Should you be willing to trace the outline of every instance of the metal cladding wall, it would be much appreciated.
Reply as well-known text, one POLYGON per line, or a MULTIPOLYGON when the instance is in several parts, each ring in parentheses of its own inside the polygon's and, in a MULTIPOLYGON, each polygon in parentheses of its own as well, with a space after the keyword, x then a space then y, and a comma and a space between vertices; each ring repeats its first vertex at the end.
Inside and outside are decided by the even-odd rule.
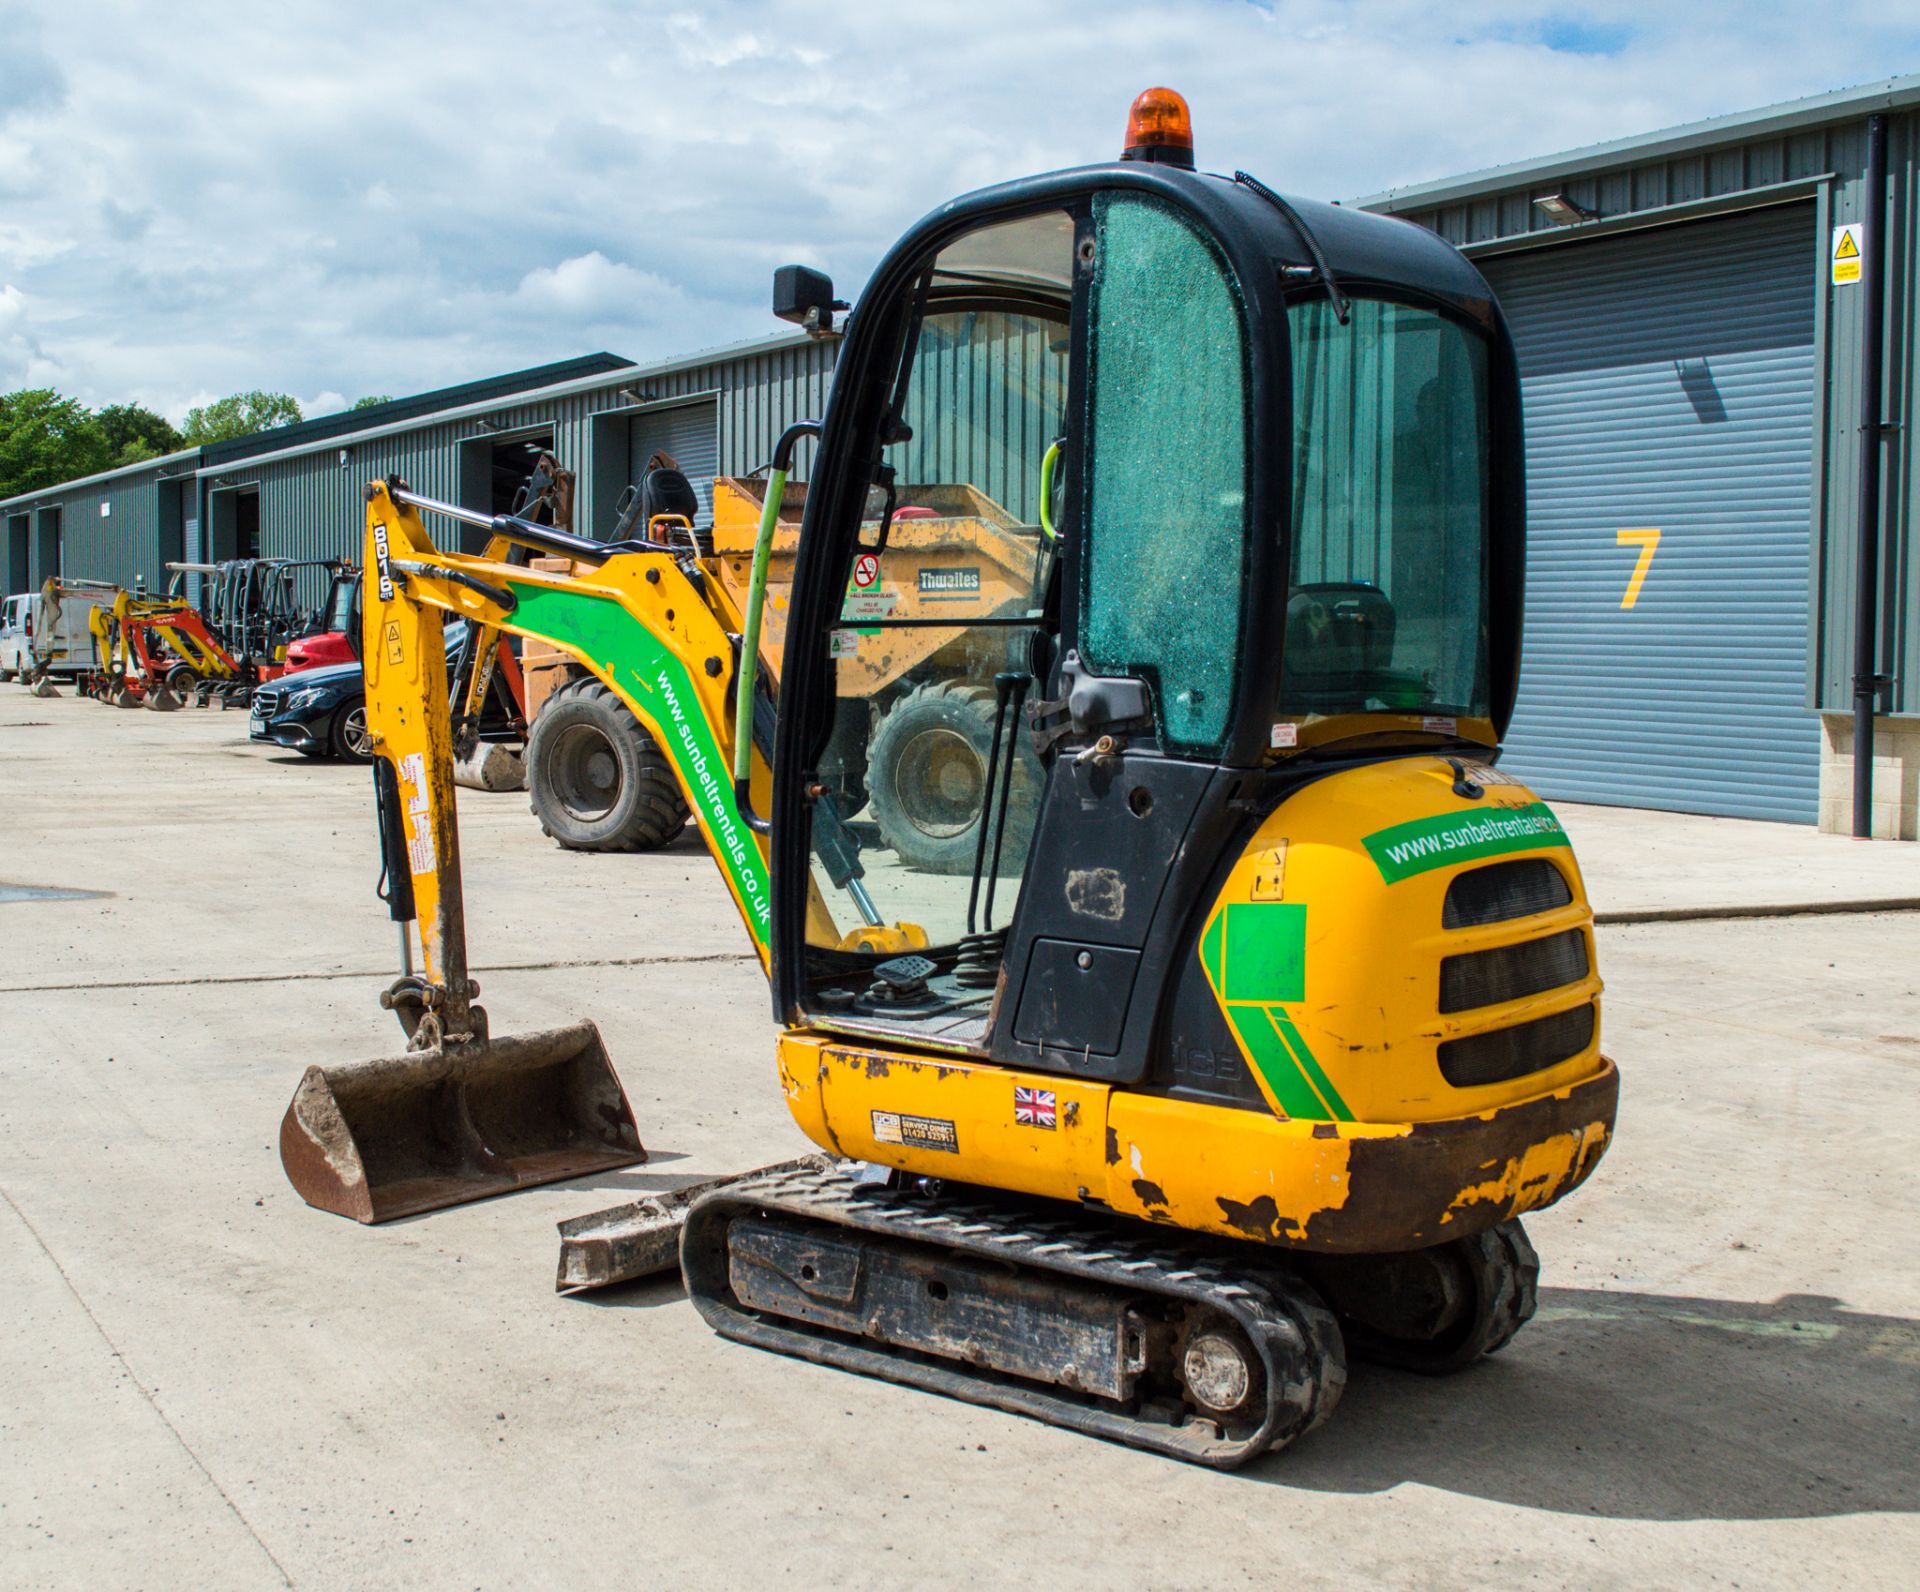
POLYGON ((962 312, 927 319, 902 411, 913 439, 887 452, 902 484, 968 483, 1009 511, 1021 524, 1039 522, 1039 461, 1051 441, 1065 430, 1066 356, 1060 329, 1032 317, 983 312, 962 312))
POLYGON ((164 565, 184 557, 182 478, 190 482, 194 454, 188 453, 50 489, 0 509, 0 530, 8 531, 5 574, 9 582, 17 572, 12 531, 25 525, 29 590, 56 572, 47 565, 53 509, 58 511, 62 572, 70 577, 165 591, 170 577, 164 565))
POLYGON ((1885 415, 1901 426, 1884 441, 1881 593, 1885 599, 1881 669, 1895 678, 1884 711, 1920 716, 1920 596, 1912 572, 1919 554, 1914 525, 1920 463, 1912 417, 1920 391, 1920 150, 1919 77, 1874 88, 1852 91, 1475 176, 1369 198, 1364 205, 1425 224, 1466 250, 1485 270, 1508 253, 1541 244, 1795 198, 1810 199, 1813 213, 1801 266, 1814 292, 1816 388, 1811 433, 1813 567, 1806 703, 1825 710, 1846 711, 1851 701, 1859 464, 1862 288, 1829 280, 1828 257, 1833 227, 1862 220, 1868 207, 1864 175, 1868 114, 1887 114, 1889 131, 1886 239, 1885 415), (1557 193, 1597 213, 1600 220, 1572 227, 1556 223, 1533 201, 1557 193))
POLYGON ((718 424, 717 451, 709 472, 744 474, 765 463, 786 423, 822 412, 838 343, 797 339, 783 345, 671 366, 628 368, 599 382, 507 398, 479 413, 448 419, 425 416, 417 425, 385 436, 336 438, 293 456, 240 460, 203 474, 203 485, 259 486, 262 554, 298 558, 359 558, 366 482, 396 474, 425 495, 458 502, 462 496, 461 446, 533 435, 548 438, 561 463, 579 476, 575 529, 603 537, 611 526, 619 490, 626 482, 632 423, 677 398, 706 398, 718 424))
POLYGON ((1526 413, 1529 482, 1526 658, 1504 765, 1549 796, 1736 816, 1812 822, 1817 812, 1821 731, 1806 698, 1815 373, 1814 206, 1800 203, 1482 261, 1519 345, 1526 413))

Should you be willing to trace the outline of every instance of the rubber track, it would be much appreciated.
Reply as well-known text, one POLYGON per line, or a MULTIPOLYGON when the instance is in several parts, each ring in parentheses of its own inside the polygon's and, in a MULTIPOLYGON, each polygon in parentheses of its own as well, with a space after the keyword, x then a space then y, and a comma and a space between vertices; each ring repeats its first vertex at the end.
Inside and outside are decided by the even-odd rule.
POLYGON ((748 1344, 982 1404, 1202 1465, 1229 1469, 1295 1441, 1331 1414, 1347 1382, 1344 1349, 1336 1318, 1306 1284, 1282 1270, 1246 1272, 1159 1229, 1069 1224, 1052 1205, 948 1196, 938 1201, 852 1181, 833 1171, 793 1171, 731 1184, 699 1199, 689 1212, 680 1255, 689 1293, 703 1317, 723 1336, 748 1344), (725 1235, 731 1217, 749 1212, 819 1222, 1098 1283, 1116 1290, 1206 1304, 1239 1324, 1265 1362, 1266 1409, 1254 1431, 1234 1437, 1202 1417, 1174 1425, 1083 1394, 908 1350, 893 1350, 747 1310, 731 1301, 725 1235))

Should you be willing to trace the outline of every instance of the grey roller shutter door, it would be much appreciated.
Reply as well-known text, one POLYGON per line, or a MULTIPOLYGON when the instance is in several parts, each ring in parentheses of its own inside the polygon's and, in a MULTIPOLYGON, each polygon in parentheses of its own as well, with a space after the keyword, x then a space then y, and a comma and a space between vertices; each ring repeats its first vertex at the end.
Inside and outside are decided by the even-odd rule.
POLYGON ((1809 823, 1817 817, 1819 724, 1807 704, 1815 252, 1812 206, 1802 204, 1481 261, 1516 334, 1525 400, 1529 517, 1525 662, 1504 766, 1552 798, 1809 823), (1645 541, 1619 535, 1651 529, 1661 534, 1631 608, 1623 605, 1645 541))
POLYGON ((637 483, 645 471, 649 459, 657 451, 668 453, 688 478, 700 500, 702 525, 712 524, 712 482, 718 466, 718 426, 716 402, 709 400, 646 412, 631 421, 630 480, 637 483))

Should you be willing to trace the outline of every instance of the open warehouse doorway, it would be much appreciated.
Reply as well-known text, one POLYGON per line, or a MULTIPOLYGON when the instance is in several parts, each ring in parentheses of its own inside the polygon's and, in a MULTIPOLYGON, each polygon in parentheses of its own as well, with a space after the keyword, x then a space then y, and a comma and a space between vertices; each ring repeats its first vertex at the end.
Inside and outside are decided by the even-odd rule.
MULTIPOLYGON (((489 514, 511 513, 541 454, 554 452, 554 430, 549 425, 503 436, 485 435, 467 439, 460 443, 460 501, 462 506, 489 514)), ((487 534, 476 526, 461 526, 460 543, 462 552, 477 553, 484 549, 487 534)))

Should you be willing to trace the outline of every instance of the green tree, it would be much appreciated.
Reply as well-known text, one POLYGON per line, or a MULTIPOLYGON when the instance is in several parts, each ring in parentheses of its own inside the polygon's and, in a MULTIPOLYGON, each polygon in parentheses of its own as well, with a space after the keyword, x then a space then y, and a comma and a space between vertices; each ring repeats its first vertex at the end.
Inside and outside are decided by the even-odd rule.
POLYGON ((104 442, 110 467, 128 465, 176 451, 182 446, 181 436, 166 419, 138 404, 129 403, 105 406, 94 418, 104 442))
POLYGON ((378 406, 392 401, 392 395, 368 395, 355 400, 350 406, 350 410, 356 411, 378 406))
POLYGON ((224 398, 206 406, 189 409, 182 432, 182 443, 191 446, 203 445, 297 423, 303 418, 299 403, 290 395, 253 390, 224 398))
POLYGON ((110 462, 106 440, 94 416, 82 404, 48 389, 27 389, 0 396, 0 498, 36 490, 106 469, 110 462))

